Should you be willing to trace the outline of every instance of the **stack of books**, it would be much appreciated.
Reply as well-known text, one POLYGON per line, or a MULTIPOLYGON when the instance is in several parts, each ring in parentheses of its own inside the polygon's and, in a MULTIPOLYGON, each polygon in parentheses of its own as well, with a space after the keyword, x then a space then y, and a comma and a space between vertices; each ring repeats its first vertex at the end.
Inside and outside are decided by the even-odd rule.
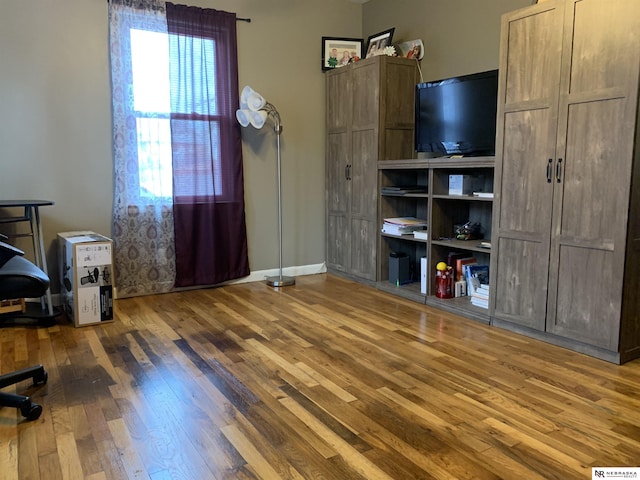
POLYGON ((412 235, 414 231, 426 229, 427 225, 426 220, 419 219, 415 217, 396 217, 392 218, 385 218, 382 228, 382 232, 391 235, 412 235))
POLYGON ((471 303, 476 306, 488 309, 489 289, 489 265, 484 265, 469 264, 461 266, 467 283, 467 293, 471 298, 471 303))
POLYGON ((471 303, 476 306, 483 308, 488 309, 489 289, 489 285, 485 284, 481 284, 481 285, 477 287, 471 296, 471 303))

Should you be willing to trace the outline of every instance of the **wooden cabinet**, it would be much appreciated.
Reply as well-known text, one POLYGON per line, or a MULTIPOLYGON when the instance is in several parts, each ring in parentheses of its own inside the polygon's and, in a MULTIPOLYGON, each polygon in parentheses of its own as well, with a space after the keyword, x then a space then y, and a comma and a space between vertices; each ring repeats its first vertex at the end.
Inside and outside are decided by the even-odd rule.
POLYGON ((640 326, 638 285, 640 230, 638 219, 640 215, 638 149, 638 79, 640 60, 640 3, 636 0, 561 0, 544 2, 503 16, 499 84, 495 211, 493 219, 492 292, 492 323, 619 363, 640 356, 640 326))
POLYGON ((476 190, 486 193, 493 192, 494 157, 471 157, 458 159, 450 158, 439 158, 426 160, 382 161, 378 163, 381 190, 385 187, 416 186, 425 188, 423 192, 414 192, 401 195, 381 193, 379 223, 381 227, 385 218, 410 216, 427 220, 428 240, 417 240, 410 235, 397 236, 381 233, 379 260, 378 288, 412 300, 431 305, 484 322, 489 324, 489 310, 471 305, 469 297, 442 299, 436 297, 436 263, 447 260, 450 253, 462 253, 469 257, 474 257, 479 265, 489 265, 491 250, 480 245, 482 241, 491 239, 493 198, 468 195, 451 195, 449 189, 449 179, 451 175, 465 175, 476 179, 476 190), (389 257, 392 252, 405 255, 409 258, 412 281, 406 284, 399 285, 389 281, 389 257), (458 240, 454 238, 455 227, 470 221, 480 225, 481 238, 473 240, 458 240), (421 290, 421 258, 426 256, 426 290, 421 290))
POLYGON ((378 229, 377 206, 378 202, 377 161, 383 160, 413 157, 414 89, 418 80, 416 60, 379 56, 326 72, 326 122, 327 134, 326 157, 327 241, 327 266, 329 270, 372 282, 376 280, 378 229))

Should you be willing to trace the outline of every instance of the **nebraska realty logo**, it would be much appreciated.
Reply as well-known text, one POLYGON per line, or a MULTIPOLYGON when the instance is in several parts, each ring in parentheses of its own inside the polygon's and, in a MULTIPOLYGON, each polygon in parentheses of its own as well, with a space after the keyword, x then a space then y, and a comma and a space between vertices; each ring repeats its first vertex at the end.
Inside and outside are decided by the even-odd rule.
POLYGON ((592 467, 592 480, 609 479, 636 479, 640 478, 640 467, 592 467))

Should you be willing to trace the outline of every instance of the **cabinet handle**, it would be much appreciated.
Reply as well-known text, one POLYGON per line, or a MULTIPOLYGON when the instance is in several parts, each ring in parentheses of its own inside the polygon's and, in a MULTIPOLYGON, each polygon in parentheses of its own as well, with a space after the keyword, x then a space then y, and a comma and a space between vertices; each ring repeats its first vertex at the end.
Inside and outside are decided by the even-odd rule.
POLYGON ((351 170, 352 166, 351 164, 347 164, 345 168, 345 176, 346 180, 352 180, 351 175, 351 170))
POLYGON ((556 166, 556 179, 557 183, 560 183, 562 179, 562 164, 561 166, 563 159, 561 158, 559 158, 557 163, 556 166))
POLYGON ((553 159, 551 158, 549 158, 546 170, 547 182, 550 183, 552 182, 552 167, 553 159))

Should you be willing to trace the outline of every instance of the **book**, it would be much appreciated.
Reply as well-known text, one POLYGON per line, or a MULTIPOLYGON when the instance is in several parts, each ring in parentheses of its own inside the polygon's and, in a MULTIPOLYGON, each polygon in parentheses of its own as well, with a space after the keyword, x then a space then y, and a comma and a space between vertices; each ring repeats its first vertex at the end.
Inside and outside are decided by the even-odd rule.
POLYGON ((404 235, 411 234, 416 230, 422 230, 428 226, 426 220, 419 219, 415 217, 393 217, 391 218, 385 218, 383 223, 382 232, 392 235, 404 235))
POLYGON ((482 308, 488 309, 488 300, 482 299, 477 298, 472 296, 471 299, 471 304, 482 308))
POLYGON ((426 240, 428 239, 428 231, 426 230, 414 230, 413 233, 413 235, 415 239, 426 240))
POLYGON ((427 220, 419 219, 415 217, 392 217, 390 218, 384 218, 384 223, 393 224, 404 226, 414 226, 427 227, 427 220))
POLYGON ((484 265, 469 264, 467 265, 462 265, 464 276, 467 281, 467 295, 473 296, 475 291, 483 284, 489 284, 489 265, 484 265))
POLYGON ((473 196, 481 198, 494 198, 494 193, 492 192, 473 192, 473 196))
POLYGON ((488 300, 489 296, 489 294, 488 290, 482 289, 481 285, 473 292, 472 297, 484 300, 488 300))
POLYGON ((460 280, 465 278, 464 276, 462 266, 467 265, 478 263, 477 262, 476 258, 472 257, 465 257, 463 258, 459 258, 457 259, 455 264, 456 272, 456 280, 460 280))
POLYGON ((472 276, 478 278, 478 285, 489 285, 489 265, 476 265, 474 264, 469 266, 469 269, 472 276))
POLYGON ((456 268, 456 261, 459 259, 470 257, 468 252, 466 252, 450 251, 447 255, 447 259, 446 261, 447 265, 456 268))
POLYGON ((422 229, 423 227, 418 225, 414 226, 409 225, 407 226, 389 223, 384 222, 382 229, 382 232, 387 234, 394 235, 406 235, 413 234, 414 231, 422 229))

